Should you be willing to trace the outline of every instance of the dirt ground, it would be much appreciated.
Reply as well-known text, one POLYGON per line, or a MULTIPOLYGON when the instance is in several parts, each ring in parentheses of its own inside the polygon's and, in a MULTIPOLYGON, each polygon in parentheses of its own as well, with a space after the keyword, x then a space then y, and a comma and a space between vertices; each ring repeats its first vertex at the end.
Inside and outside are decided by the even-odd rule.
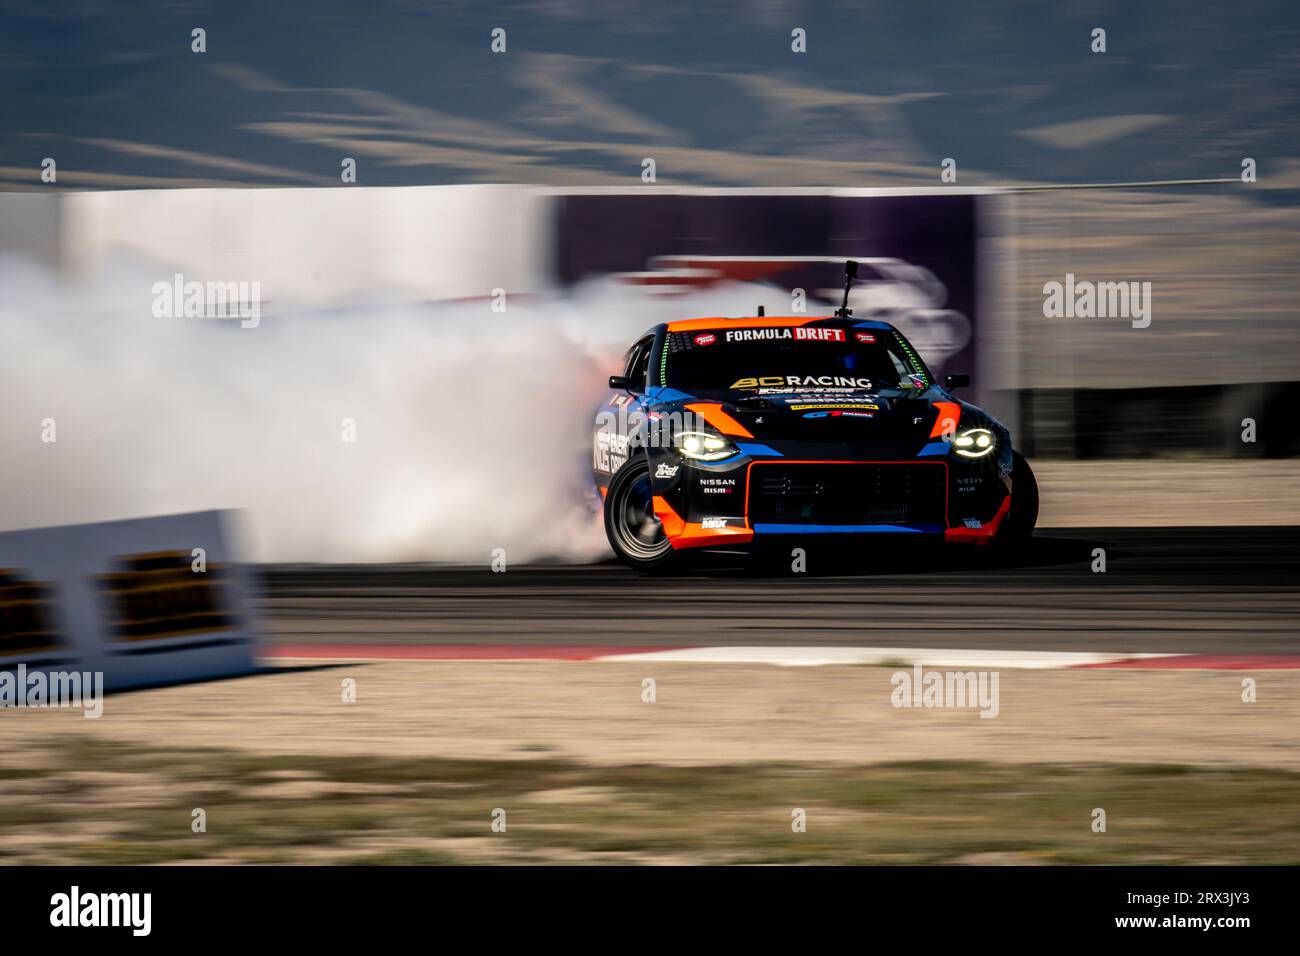
POLYGON ((595 764, 702 765, 782 761, 864 763, 918 760, 979 760, 997 762, 1155 763, 1300 769, 1300 671, 1002 670, 999 675, 999 713, 990 719, 973 709, 894 708, 891 701, 893 667, 847 666, 792 668, 745 664, 570 662, 400 662, 278 670, 261 676, 111 695, 97 721, 71 711, 10 711, 0 716, 5 723, 0 755, 40 746, 40 740, 67 733, 150 748, 233 748, 259 754, 363 755, 471 759, 559 757, 595 764), (1257 701, 1242 702, 1242 680, 1257 681, 1257 701), (344 678, 356 680, 356 703, 341 701, 344 678), (643 702, 643 680, 654 679, 654 702, 643 702))
POLYGON ((1037 460, 1031 462, 1040 486, 1040 527, 1107 527, 1286 525, 1300 524, 1300 497, 1294 493, 1300 485, 1300 460, 1162 460, 1138 461, 1059 461, 1037 460))

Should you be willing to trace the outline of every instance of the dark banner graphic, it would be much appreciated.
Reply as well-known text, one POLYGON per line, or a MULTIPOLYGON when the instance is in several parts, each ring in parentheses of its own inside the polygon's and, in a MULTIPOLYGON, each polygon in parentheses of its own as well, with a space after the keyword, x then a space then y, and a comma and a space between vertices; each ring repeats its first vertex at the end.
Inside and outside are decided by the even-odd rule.
MULTIPOLYGON (((898 327, 916 345, 935 374, 976 371, 978 196, 962 194, 930 196, 772 195, 579 194, 558 200, 555 273, 564 285, 603 275, 618 275, 629 282, 667 289, 701 288, 727 281, 760 282, 791 291, 792 311, 829 312, 841 303, 844 259, 860 262, 859 278, 849 302, 855 317, 884 320, 898 327)), ((750 306, 738 302, 738 315, 750 306)))

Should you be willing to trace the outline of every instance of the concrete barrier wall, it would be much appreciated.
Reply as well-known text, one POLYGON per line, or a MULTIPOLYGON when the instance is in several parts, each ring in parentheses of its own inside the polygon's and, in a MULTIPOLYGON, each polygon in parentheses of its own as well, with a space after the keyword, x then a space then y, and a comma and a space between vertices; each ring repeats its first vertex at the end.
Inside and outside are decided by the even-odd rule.
POLYGON ((21 252, 41 262, 55 262, 70 276, 89 279, 126 261, 158 267, 162 279, 179 270, 189 281, 258 281, 269 309, 339 307, 354 303, 396 302, 485 297, 497 286, 513 293, 535 291, 545 283, 549 233, 546 197, 526 187, 496 186, 305 189, 197 189, 0 195, 0 252, 21 252))
POLYGON ((196 680, 251 672, 258 633, 248 598, 249 584, 246 569, 236 562, 225 530, 226 516, 216 511, 0 533, 0 670, 12 671, 20 665, 32 670, 101 672, 105 689, 196 680))

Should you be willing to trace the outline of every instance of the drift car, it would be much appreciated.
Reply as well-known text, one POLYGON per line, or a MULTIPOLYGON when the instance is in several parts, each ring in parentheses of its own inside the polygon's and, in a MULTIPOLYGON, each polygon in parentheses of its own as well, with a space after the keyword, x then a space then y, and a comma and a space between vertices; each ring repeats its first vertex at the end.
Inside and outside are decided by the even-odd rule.
POLYGON ((854 320, 846 308, 831 316, 699 318, 657 325, 628 350, 623 371, 608 380, 613 393, 597 413, 592 474, 603 501, 604 527, 613 550, 627 565, 646 570, 664 569, 691 549, 753 550, 760 545, 816 535, 851 536, 864 542, 889 535, 975 545, 1025 543, 1033 532, 1038 510, 1038 488, 1027 462, 1013 449, 1008 429, 977 407, 954 397, 951 390, 970 384, 968 375, 949 375, 941 386, 900 331, 886 322, 854 320))

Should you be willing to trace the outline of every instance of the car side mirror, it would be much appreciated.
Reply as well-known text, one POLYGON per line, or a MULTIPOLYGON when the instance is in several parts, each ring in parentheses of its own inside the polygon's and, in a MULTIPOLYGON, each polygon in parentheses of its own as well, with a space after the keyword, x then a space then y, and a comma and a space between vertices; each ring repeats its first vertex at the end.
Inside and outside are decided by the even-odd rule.
POLYGON ((959 388, 969 387, 971 383, 971 375, 963 374, 946 375, 944 379, 944 388, 949 391, 959 388))
POLYGON ((633 385, 632 381, 629 377, 622 375, 611 375, 609 378, 609 387, 618 390, 633 390, 633 385))

